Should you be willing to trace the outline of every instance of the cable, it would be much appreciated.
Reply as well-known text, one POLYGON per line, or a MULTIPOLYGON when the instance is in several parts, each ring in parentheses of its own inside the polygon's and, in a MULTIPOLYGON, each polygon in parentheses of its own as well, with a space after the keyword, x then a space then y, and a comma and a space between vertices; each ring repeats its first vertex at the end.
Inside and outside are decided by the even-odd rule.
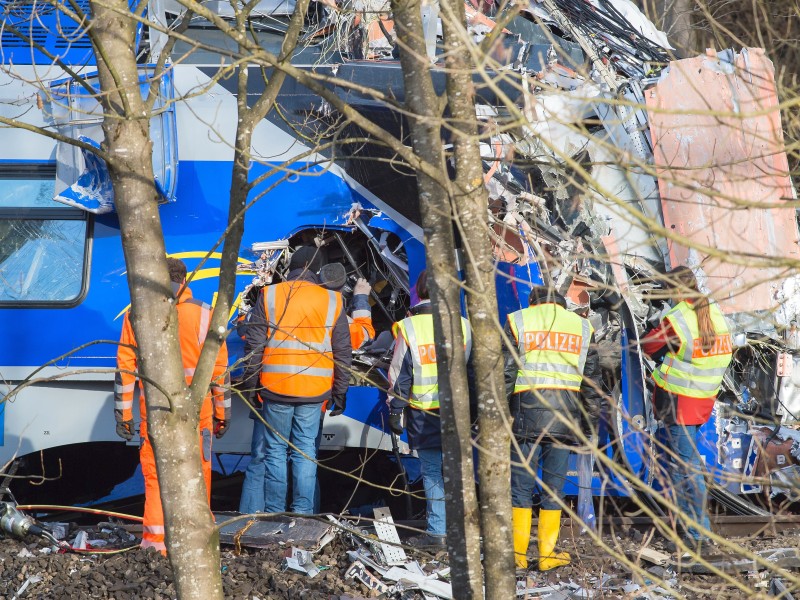
POLYGON ((67 551, 79 554, 106 554, 104 555, 120 554, 141 548, 139 544, 136 544, 125 548, 117 549, 85 549, 73 548, 70 546, 63 548, 67 551))
POLYGON ((19 505, 15 507, 19 510, 36 511, 59 511, 70 512, 70 511, 114 517, 137 522, 143 522, 143 518, 138 516, 84 507, 53 505, 19 505))

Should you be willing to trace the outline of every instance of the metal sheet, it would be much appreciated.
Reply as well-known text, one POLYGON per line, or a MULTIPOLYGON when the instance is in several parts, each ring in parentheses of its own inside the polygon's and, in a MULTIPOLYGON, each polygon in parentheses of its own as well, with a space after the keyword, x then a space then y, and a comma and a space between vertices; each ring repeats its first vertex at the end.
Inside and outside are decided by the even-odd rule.
POLYGON ((645 92, 666 230, 684 239, 669 241, 671 266, 686 265, 700 271, 701 279, 727 313, 773 309, 776 303, 775 294, 788 273, 771 260, 799 259, 800 255, 794 207, 781 208, 781 203, 793 199, 772 64, 760 49, 746 49, 738 54, 725 52, 672 62, 658 84, 645 92), (702 249, 691 249, 696 244, 702 249))
POLYGON ((282 543, 300 548, 315 550, 320 544, 320 540, 332 529, 332 524, 308 518, 273 517, 253 515, 244 519, 240 513, 215 512, 214 516, 217 523, 222 523, 220 530, 220 542, 224 544, 232 544, 260 548, 270 547, 282 543), (231 523, 224 523, 238 517, 239 519, 231 523))
POLYGON ((401 565, 408 561, 404 550, 400 544, 400 539, 397 531, 389 508, 373 508, 375 520, 374 525, 377 535, 382 541, 380 545, 388 565, 401 565))

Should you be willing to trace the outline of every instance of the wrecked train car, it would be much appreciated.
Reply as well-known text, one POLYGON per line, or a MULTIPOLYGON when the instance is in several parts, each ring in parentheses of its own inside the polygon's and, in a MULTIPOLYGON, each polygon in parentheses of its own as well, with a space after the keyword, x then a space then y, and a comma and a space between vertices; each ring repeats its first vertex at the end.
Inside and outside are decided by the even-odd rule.
MULTIPOLYGON (((657 487, 656 425, 649 402, 648 379, 653 367, 637 350, 637 340, 668 308, 667 299, 658 297, 666 270, 687 264, 734 324, 736 354, 713 418, 706 427, 704 455, 716 479, 715 496, 737 511, 759 510, 730 496, 761 490, 754 476, 763 475, 772 453, 760 433, 768 422, 780 441, 793 435, 780 427, 795 420, 798 386, 792 376, 796 347, 798 230, 772 66, 761 49, 714 52, 686 60, 671 60, 669 41, 628 0, 596 0, 576 4, 565 0, 533 0, 521 14, 508 22, 493 51, 492 73, 475 74, 478 115, 484 125, 482 147, 498 267, 498 296, 506 308, 525 296, 507 294, 519 282, 548 281, 578 303, 587 297, 603 355, 607 389, 612 399, 600 443, 631 475, 657 487)), ((402 171, 381 146, 365 144, 342 161, 351 176, 398 210, 414 211, 405 199, 416 193, 413 173, 402 171)), ((402 86, 398 66, 389 60, 394 42, 385 2, 377 2, 380 34, 373 23, 359 55, 374 58, 381 81, 402 101, 402 86)), ((392 109, 341 85, 337 92, 370 119, 401 135, 405 124, 392 109)), ((595 478, 595 493, 629 495, 633 490, 625 478, 607 474, 595 478)), ((336 71, 343 80, 366 84, 373 75, 364 65, 344 63, 336 71)), ((493 22, 468 13, 470 31, 477 41, 493 28, 493 22)), ((298 114, 305 114, 302 89, 291 96, 298 114)), ((442 85, 441 74, 434 69, 434 84, 442 85)))
MULTIPOLYGON (((106 167, 95 155, 69 144, 71 138, 98 147, 103 139, 95 60, 83 25, 56 11, 38 11, 35 2, 3 7, 2 64, 0 71, 0 114, 22 125, 4 130, 0 152, 0 325, 10 343, 0 345, 0 466, 39 477, 63 492, 78 490, 88 501, 131 475, 136 465, 135 439, 127 447, 116 437, 112 413, 116 344, 129 297, 121 239, 106 167), (54 64, 48 53, 57 55, 78 74, 75 78, 54 64), (58 140, 28 130, 26 125, 54 131, 58 140), (40 41, 43 50, 31 47, 29 36, 40 41), (84 468, 89 455, 94 469, 84 468)), ((388 332, 393 322, 403 318, 412 302, 413 284, 425 265, 422 231, 414 217, 415 193, 397 208, 351 177, 345 165, 317 152, 284 115, 308 123, 321 115, 319 99, 288 84, 278 103, 286 111, 259 124, 253 136, 253 178, 265 177, 251 194, 256 201, 248 213, 237 276, 238 306, 246 306, 249 290, 284 277, 291 252, 301 244, 317 243, 328 262, 342 262, 351 278, 362 275, 373 283, 373 321, 378 332, 388 332)), ((157 187, 162 196, 161 217, 168 252, 195 270, 191 283, 195 296, 213 304, 220 257, 215 249, 226 226, 236 118, 236 91, 216 76, 223 53, 176 44, 170 67, 160 79, 150 130, 154 145, 153 164, 157 187)), ((328 422, 322 434, 322 449, 392 449, 384 388, 354 377, 345 414, 328 422)), ((283 40, 281 27, 293 11, 293 3, 265 1, 252 19, 261 43, 277 51, 283 40)), ((308 44, 292 58, 298 66, 333 70, 341 62, 350 63, 350 55, 330 55, 326 46, 313 40, 321 16, 314 13, 307 24, 308 44)), ((245 404, 234 401, 231 432, 213 445, 216 453, 249 454, 252 425, 245 404)), ((152 66, 165 41, 155 28, 142 28, 140 82, 144 94, 152 81, 152 66)), ((183 9, 167 1, 148 4, 149 19, 170 25, 183 9)), ((238 312, 232 311, 228 347, 234 377, 242 356, 242 341, 233 329, 238 312)), ((201 19, 192 23, 188 33, 211 48, 221 40, 201 19)), ((506 310, 517 309, 526 284, 522 281, 507 293, 506 310)), ((356 361, 367 372, 373 365, 361 354, 356 361)), ((231 17, 223 5, 215 6, 222 17, 231 17)), ((379 63, 363 63, 372 75, 379 63)))
MULTIPOLYGON (((760 50, 728 51, 670 63, 668 40, 626 0, 536 0, 504 27, 493 55, 491 86, 477 73, 478 114, 484 126, 482 148, 497 261, 500 317, 525 305, 529 284, 548 281, 579 303, 587 301, 602 349, 606 383, 612 399, 600 443, 634 475, 651 484, 658 470, 652 437, 657 433, 647 391, 648 366, 635 342, 667 305, 657 298, 660 272, 683 263, 692 267, 737 326, 736 359, 707 432, 706 462, 715 468, 719 489, 741 495, 761 491, 755 477, 785 464, 768 451, 766 423, 773 442, 793 435, 778 428, 800 410, 800 391, 793 378, 798 288, 790 266, 798 251, 795 209, 780 206, 795 195, 788 176, 772 68, 760 50), (722 253, 756 260, 720 261, 722 253)), ((118 225, 103 190, 102 165, 70 145, 11 130, 2 165, 4 236, 15 242, 0 266, 7 282, 0 299, 1 326, 21 345, 0 347, 0 372, 8 390, 33 373, 48 380, 26 388, 0 410, 3 434, 0 463, 43 449, 116 441, 111 412, 114 345, 82 343, 116 339, 128 298, 118 225), (49 333, 46 345, 29 333, 42 327, 49 333)), ((301 243, 316 242, 351 275, 362 273, 378 284, 372 318, 383 332, 410 306, 412 283, 425 265, 414 175, 378 144, 365 143, 305 159, 248 212, 238 290, 280 278, 287 255, 301 243)), ((205 43, 201 51, 179 41, 172 51, 173 67, 159 89, 164 109, 152 123, 155 171, 164 196, 162 215, 168 250, 194 267, 215 244, 225 224, 233 128, 237 88, 232 79, 213 79, 227 43, 201 19, 194 19, 187 34, 205 43), (192 94, 207 85, 211 94, 192 94)), ((375 86, 402 102, 403 85, 387 1, 361 0, 336 7, 317 2, 293 64, 338 78, 327 85, 361 113, 401 137, 406 125, 396 109, 358 91, 356 85, 375 86)), ((99 107, 85 89, 53 67, 26 43, 4 33, 3 115, 55 129, 69 137, 101 141, 99 107)), ((254 177, 310 148, 306 144, 341 123, 339 114, 318 96, 290 79, 277 98, 281 110, 258 125, 253 154, 267 158, 254 168, 254 177)), ((322 447, 390 449, 382 391, 371 385, 352 385, 345 417, 327 422, 322 447)), ((277 47, 294 3, 264 0, 253 18, 254 32, 265 47, 277 47)), ((234 430, 214 446, 218 452, 248 453, 250 428, 244 407, 235 404, 234 430)), ((91 50, 76 23, 66 58, 92 84, 91 50)), ((48 17, 7 10, 5 21, 39 28, 56 47, 56 28, 43 25, 48 17)), ((199 298, 213 300, 216 254, 191 284, 199 298)), ((597 472, 596 494, 632 494, 625 478, 597 472)), ((167 26, 183 12, 176 2, 151 2, 149 19, 167 26)), ((469 31, 478 41, 495 27, 493 20, 468 9, 469 31)), ((143 63, 155 58, 165 39, 152 28, 142 38, 143 63)), ((431 59, 436 57, 437 15, 425 14, 431 59)), ((242 353, 237 335, 230 335, 233 365, 242 353)), ((264 88, 261 76, 251 76, 249 94, 264 88)), ((254 197, 279 181, 276 174, 261 184, 254 197)), ((443 88, 443 71, 433 66, 435 85, 443 88)), ((216 2, 218 14, 231 19, 228 8, 216 2)))
MULTIPOLYGON (((648 379, 653 367, 637 350, 637 340, 669 307, 658 295, 665 271, 683 264, 690 267, 733 324, 735 354, 711 421, 705 427, 705 460, 715 479, 714 496, 734 511, 760 511, 730 495, 760 492, 764 476, 773 471, 777 490, 787 490, 787 480, 797 476, 796 430, 785 427, 797 422, 797 376, 793 377, 796 355, 798 226, 772 65, 760 49, 712 52, 690 59, 666 61, 666 39, 626 1, 581 3, 531 2, 535 19, 579 44, 587 59, 587 68, 565 79, 571 55, 555 52, 524 93, 521 106, 527 122, 508 136, 493 138, 505 148, 497 155, 516 157, 506 162, 507 179, 495 175, 504 223, 529 225, 544 277, 572 297, 587 289, 613 403, 602 440, 628 471, 650 485, 658 486, 659 461, 653 440, 658 434, 649 401, 648 379), (534 194, 534 202, 515 193, 514 186, 534 194), (776 441, 794 449, 784 456, 775 448, 776 441)), ((622 478, 611 477, 623 494, 633 491, 622 478)))

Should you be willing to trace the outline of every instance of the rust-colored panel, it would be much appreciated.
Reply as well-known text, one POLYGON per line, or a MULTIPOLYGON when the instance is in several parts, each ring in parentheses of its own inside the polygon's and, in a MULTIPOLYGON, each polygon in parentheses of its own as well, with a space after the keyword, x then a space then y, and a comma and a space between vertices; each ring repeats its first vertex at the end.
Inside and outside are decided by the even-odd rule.
POLYGON ((775 293, 788 272, 769 259, 800 259, 794 207, 781 208, 792 196, 772 64, 761 49, 749 49, 737 55, 733 64, 722 61, 714 54, 671 62, 667 73, 657 85, 645 91, 665 226, 691 242, 684 244, 669 240, 671 265, 700 266, 706 277, 705 284, 728 313, 769 309, 775 308, 775 293), (718 253, 699 251, 690 247, 696 245, 718 249, 718 253))

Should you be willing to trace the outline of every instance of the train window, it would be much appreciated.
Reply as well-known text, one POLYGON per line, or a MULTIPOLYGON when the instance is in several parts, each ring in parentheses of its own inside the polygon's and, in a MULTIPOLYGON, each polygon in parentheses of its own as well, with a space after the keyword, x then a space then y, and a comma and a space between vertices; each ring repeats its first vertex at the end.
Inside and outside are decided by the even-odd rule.
POLYGON ((41 304, 70 305, 80 300, 84 288, 85 266, 88 247, 88 223, 85 211, 68 208, 53 201, 55 185, 55 164, 9 164, 0 164, 0 304, 41 304))

